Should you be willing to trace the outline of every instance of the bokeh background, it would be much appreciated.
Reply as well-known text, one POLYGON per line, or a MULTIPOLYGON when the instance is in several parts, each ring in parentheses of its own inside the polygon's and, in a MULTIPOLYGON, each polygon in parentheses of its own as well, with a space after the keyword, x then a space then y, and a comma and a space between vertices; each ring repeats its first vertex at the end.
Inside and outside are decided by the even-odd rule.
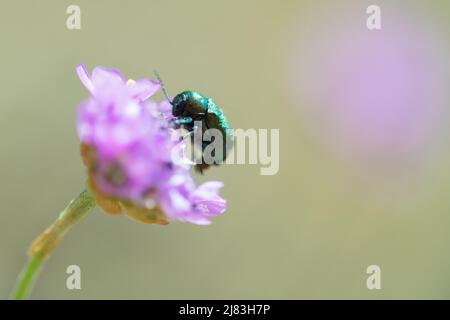
POLYGON ((90 70, 97 65, 116 67, 132 78, 152 76, 152 69, 159 69, 171 94, 193 88, 215 99, 225 111, 234 128, 280 128, 280 171, 275 176, 261 176, 257 165, 233 165, 211 169, 203 179, 217 179, 225 181, 223 193, 229 203, 228 212, 208 227, 179 223, 162 226, 141 225, 126 218, 107 216, 97 209, 68 235, 46 266, 32 295, 36 299, 249 299, 339 299, 450 298, 450 177, 449 92, 450 3, 444 0, 348 1, 269 1, 261 0, 231 1, 21 1, 2 1, 0 13, 1 64, 0 125, 1 146, 0 169, 0 298, 6 298, 25 259, 25 251, 32 239, 54 220, 60 210, 81 190, 85 181, 74 123, 77 104, 88 95, 75 74, 74 65, 84 62, 90 70), (73 263, 82 267, 82 290, 66 290, 66 268, 73 263), (366 7, 372 3, 381 6, 382 30, 370 31, 366 28, 366 7), (81 6, 81 30, 70 31, 66 27, 66 9, 71 3, 81 6), (366 289, 366 266, 379 265, 382 271, 382 290, 366 289))

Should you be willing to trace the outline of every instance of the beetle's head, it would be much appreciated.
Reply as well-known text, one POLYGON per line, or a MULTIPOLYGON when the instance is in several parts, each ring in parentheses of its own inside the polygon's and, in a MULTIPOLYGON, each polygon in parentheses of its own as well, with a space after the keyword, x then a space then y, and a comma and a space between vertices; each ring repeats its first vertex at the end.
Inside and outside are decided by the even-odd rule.
POLYGON ((183 115, 186 107, 188 98, 186 93, 184 92, 175 96, 173 100, 172 101, 172 112, 173 116, 178 117, 183 115))

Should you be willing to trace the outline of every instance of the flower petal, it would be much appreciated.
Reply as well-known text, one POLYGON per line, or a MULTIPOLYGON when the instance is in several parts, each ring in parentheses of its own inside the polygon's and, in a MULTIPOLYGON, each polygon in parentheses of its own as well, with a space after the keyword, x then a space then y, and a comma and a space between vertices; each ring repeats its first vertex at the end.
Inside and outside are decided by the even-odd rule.
POLYGON ((205 199, 218 197, 219 190, 223 187, 223 183, 219 181, 210 181, 204 183, 197 187, 197 189, 193 192, 192 197, 195 199, 205 199))
POLYGON ((94 87, 91 79, 89 75, 87 70, 83 64, 79 64, 76 68, 76 71, 81 81, 88 91, 89 91, 92 95, 94 91, 94 87))
POLYGON ((205 192, 218 193, 220 189, 224 186, 224 183, 220 181, 209 181, 202 184, 198 187, 198 190, 205 191, 205 192))
POLYGON ((199 212, 206 216, 216 216, 220 215, 225 212, 226 208, 226 200, 217 195, 217 199, 211 200, 200 200, 195 202, 196 207, 199 212))
POLYGON ((141 101, 145 100, 154 95, 157 91, 161 89, 161 85, 159 81, 157 81, 146 79, 142 79, 135 81, 135 83, 129 86, 130 94, 131 92, 132 97, 141 101))
POLYGON ((211 221, 205 218, 201 217, 190 217, 186 218, 186 221, 194 224, 201 225, 208 225, 212 223, 211 221))
POLYGON ((114 81, 125 83, 126 81, 125 77, 122 74, 118 69, 99 66, 98 66, 93 69, 92 74, 92 81, 95 86, 95 83, 101 83, 108 82, 113 80, 114 81))

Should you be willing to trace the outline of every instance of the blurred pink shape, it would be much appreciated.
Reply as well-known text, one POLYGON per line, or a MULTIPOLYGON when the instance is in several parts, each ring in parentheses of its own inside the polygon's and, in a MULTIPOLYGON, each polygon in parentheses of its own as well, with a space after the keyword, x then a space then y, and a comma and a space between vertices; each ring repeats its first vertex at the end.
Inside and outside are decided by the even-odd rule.
POLYGON ((302 17, 297 24, 298 31, 292 39, 292 57, 289 61, 289 88, 293 103, 300 111, 304 127, 314 136, 339 155, 363 164, 398 167, 400 163, 419 164, 435 151, 443 135, 444 124, 447 120, 448 96, 446 92, 449 87, 447 52, 441 45, 439 29, 433 23, 413 14, 414 8, 382 7, 382 29, 373 31, 366 29, 365 7, 356 5, 345 8, 341 6, 335 10, 321 8, 317 15, 312 15, 309 22, 302 17))

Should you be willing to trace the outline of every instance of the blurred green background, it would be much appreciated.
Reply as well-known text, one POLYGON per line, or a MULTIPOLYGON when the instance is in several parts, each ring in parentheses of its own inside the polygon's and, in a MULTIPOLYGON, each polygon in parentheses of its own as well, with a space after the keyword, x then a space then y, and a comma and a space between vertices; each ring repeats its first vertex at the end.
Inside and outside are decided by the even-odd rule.
MULTIPOLYGON (((3 1, 0 12, 1 65, 0 132, 2 139, 0 166, 0 298, 6 298, 25 259, 25 252, 30 242, 54 220, 59 212, 83 187, 85 175, 78 151, 78 140, 74 124, 77 104, 88 95, 74 72, 75 64, 84 63, 90 71, 96 64, 119 68, 126 76, 135 78, 152 77, 152 69, 159 69, 171 95, 186 89, 196 89, 213 98, 224 109, 234 128, 280 128, 280 172, 273 176, 260 176, 258 165, 234 165, 211 169, 203 179, 222 180, 226 183, 223 193, 229 204, 227 212, 207 227, 175 222, 167 226, 142 225, 123 217, 107 216, 97 209, 69 234, 46 265, 32 296, 37 299, 213 299, 450 298, 450 161, 448 135, 441 133, 438 145, 425 163, 396 176, 394 169, 385 175, 370 175, 373 164, 355 171, 355 163, 335 153, 306 130, 292 90, 289 66, 298 28, 321 40, 321 33, 306 22, 321 12, 340 12, 330 8, 334 1, 271 1, 257 0, 235 1, 21 1, 3 1), (66 290, 66 267, 72 264, 81 266, 82 290, 66 290), (374 263, 382 269, 382 290, 366 289, 366 268, 374 263), (71 3, 81 6, 81 30, 70 31, 66 27, 66 9, 71 3)), ((450 39, 449 1, 395 1, 405 15, 423 14, 441 42, 450 39)), ((365 8, 374 1, 338 1, 340 5, 360 13, 361 28, 365 28, 365 8)), ((443 51, 442 71, 449 70, 448 51, 443 51)), ((382 8, 388 1, 376 1, 382 8)))

